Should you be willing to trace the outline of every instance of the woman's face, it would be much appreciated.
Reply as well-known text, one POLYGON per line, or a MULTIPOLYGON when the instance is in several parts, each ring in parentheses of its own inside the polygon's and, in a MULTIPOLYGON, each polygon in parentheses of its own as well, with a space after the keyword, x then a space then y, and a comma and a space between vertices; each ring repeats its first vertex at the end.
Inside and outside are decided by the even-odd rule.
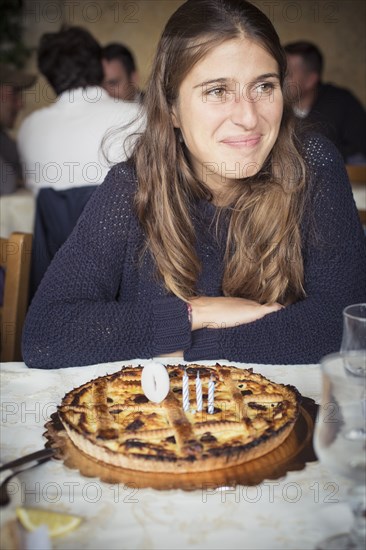
POLYGON ((193 67, 180 85, 178 99, 174 106, 172 115, 174 126, 180 128, 185 143, 189 151, 192 165, 197 177, 208 185, 214 195, 218 197, 233 180, 254 175, 259 171, 272 148, 278 136, 283 110, 283 98, 279 80, 279 70, 276 60, 263 48, 248 38, 241 38, 227 41, 213 49, 193 67))

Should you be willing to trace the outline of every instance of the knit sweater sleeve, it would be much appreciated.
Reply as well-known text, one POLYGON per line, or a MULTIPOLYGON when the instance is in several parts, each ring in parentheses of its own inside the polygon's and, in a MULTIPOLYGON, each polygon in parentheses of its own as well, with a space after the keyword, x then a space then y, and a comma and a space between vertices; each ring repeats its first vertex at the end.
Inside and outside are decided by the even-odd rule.
POLYGON ((185 303, 175 297, 167 295, 155 295, 152 300, 138 300, 122 295, 121 282, 127 263, 132 264, 136 260, 127 258, 129 245, 134 249, 140 233, 132 206, 135 184, 133 170, 123 163, 111 170, 103 184, 94 192, 70 237, 57 253, 39 287, 28 312, 23 333, 23 358, 28 367, 53 368, 87 365, 133 358, 146 358, 187 348, 190 344, 191 335, 185 303))
POLYGON ((201 359, 225 359, 253 363, 286 364, 315 363, 327 353, 339 351, 342 331, 342 310, 346 305, 366 301, 366 263, 365 240, 342 159, 334 146, 323 137, 312 135, 307 144, 307 160, 312 173, 311 203, 307 226, 313 225, 313 236, 304 237, 305 298, 275 313, 270 314, 255 322, 228 329, 201 329, 192 333, 192 345, 185 353, 185 359, 191 361, 201 359))

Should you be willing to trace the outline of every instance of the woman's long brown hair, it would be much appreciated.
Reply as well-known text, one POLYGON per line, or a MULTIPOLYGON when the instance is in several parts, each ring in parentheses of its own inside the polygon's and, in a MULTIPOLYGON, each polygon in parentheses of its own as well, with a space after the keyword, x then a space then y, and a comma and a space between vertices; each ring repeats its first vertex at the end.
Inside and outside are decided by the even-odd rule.
POLYGON ((306 171, 295 133, 291 108, 286 98, 285 87, 286 58, 277 34, 268 18, 254 6, 244 0, 188 0, 170 18, 159 43, 144 101, 146 112, 146 128, 138 140, 133 154, 138 180, 138 189, 135 200, 137 214, 147 238, 146 245, 155 260, 158 272, 168 290, 185 301, 196 295, 196 283, 201 267, 195 249, 196 237, 192 219, 192 205, 199 199, 213 200, 211 193, 205 184, 193 173, 185 146, 171 120, 171 109, 177 99, 180 84, 191 69, 210 49, 227 40, 244 36, 255 41, 269 52, 278 63, 281 85, 284 95, 284 111, 278 138, 264 165, 256 175, 235 181, 230 192, 229 205, 224 209, 229 218, 222 289, 225 296, 245 297, 263 303, 281 302, 288 304, 304 296, 300 225, 304 208, 306 171))

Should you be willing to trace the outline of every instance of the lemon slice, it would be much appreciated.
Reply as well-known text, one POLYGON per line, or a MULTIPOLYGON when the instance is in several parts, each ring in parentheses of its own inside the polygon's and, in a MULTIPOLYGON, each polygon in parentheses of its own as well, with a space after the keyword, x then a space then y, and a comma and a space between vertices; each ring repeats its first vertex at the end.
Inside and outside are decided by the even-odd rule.
POLYGON ((78 527, 82 520, 82 518, 77 516, 55 512, 34 508, 18 507, 16 510, 16 514, 20 522, 24 528, 30 531, 33 531, 43 525, 47 525, 49 536, 52 537, 57 537, 68 533, 78 527))

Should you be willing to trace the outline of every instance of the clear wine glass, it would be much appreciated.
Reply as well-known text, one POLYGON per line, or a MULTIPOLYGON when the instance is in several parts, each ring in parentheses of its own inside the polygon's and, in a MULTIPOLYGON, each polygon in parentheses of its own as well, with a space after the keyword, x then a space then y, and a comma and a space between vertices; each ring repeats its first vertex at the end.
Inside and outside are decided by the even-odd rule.
POLYGON ((341 352, 347 359, 346 367, 354 374, 361 376, 365 376, 366 366, 366 303, 348 305, 343 311, 343 331, 341 347, 341 352))
POLYGON ((366 398, 365 376, 351 374, 346 363, 349 358, 346 353, 336 353, 324 357, 321 362, 322 382, 322 397, 314 434, 314 449, 320 461, 332 471, 351 480, 353 483, 348 495, 354 518, 350 533, 336 535, 320 542, 317 546, 317 550, 337 550, 360 549, 364 550, 366 537, 366 398))

